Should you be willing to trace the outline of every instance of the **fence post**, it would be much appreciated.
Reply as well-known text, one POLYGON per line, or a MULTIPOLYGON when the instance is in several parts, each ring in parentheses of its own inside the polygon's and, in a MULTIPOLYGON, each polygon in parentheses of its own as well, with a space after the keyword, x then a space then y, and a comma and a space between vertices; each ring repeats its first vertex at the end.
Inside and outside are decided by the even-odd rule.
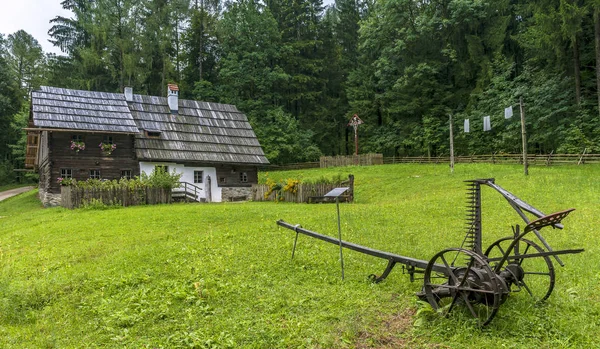
POLYGON ((551 164, 551 158, 553 154, 553 150, 554 151, 553 149, 550 154, 549 154, 546 162, 546 166, 550 166, 551 164))
POLYGON ((584 149, 583 153, 582 153, 580 158, 578 162, 578 164, 579 166, 582 162, 587 150, 587 148, 584 148, 584 149))

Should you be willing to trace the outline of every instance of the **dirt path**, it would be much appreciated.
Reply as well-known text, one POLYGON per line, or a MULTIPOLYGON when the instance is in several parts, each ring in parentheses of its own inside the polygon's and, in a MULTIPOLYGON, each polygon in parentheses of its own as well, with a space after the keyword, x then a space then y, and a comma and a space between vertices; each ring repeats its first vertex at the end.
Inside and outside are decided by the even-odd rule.
POLYGON ((0 192, 0 201, 2 201, 6 199, 17 195, 31 190, 35 188, 32 186, 26 186, 28 187, 23 187, 0 192))

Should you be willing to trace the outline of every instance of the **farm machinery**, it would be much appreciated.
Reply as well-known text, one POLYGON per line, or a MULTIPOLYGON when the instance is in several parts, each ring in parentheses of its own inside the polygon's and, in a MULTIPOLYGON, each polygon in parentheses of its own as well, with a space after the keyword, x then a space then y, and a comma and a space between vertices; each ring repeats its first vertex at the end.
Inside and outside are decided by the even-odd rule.
POLYGON ((545 301, 551 294, 555 284, 555 271, 552 258, 563 267, 564 264, 558 255, 581 253, 584 249, 553 250, 541 234, 540 229, 548 227, 563 229, 561 221, 575 209, 570 209, 546 215, 537 209, 496 184, 494 179, 477 179, 467 181, 467 204, 466 235, 460 247, 445 249, 436 254, 428 261, 399 255, 374 249, 345 241, 331 237, 279 220, 278 225, 295 231, 294 251, 299 233, 340 246, 340 254, 342 247, 372 256, 387 260, 387 266, 381 275, 369 275, 372 282, 381 282, 386 278, 397 264, 401 264, 413 282, 416 274, 422 274, 423 286, 417 296, 442 314, 447 315, 459 304, 467 308, 467 313, 474 317, 481 327, 490 323, 511 292, 525 292, 536 301, 545 301), (513 235, 497 240, 484 250, 482 244, 481 186, 491 187, 504 197, 525 223, 524 230, 518 225, 513 226, 513 235), (540 243, 524 238, 529 234, 535 234, 540 243), (533 215, 538 219, 530 220, 526 213, 533 215))

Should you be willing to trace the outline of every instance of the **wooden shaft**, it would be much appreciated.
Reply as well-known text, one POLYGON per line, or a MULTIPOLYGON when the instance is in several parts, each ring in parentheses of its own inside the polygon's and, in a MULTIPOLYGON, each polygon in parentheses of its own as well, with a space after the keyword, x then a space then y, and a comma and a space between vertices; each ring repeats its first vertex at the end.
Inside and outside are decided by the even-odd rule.
POLYGON ((521 118, 522 134, 522 140, 523 156, 524 174, 528 176, 528 169, 527 148, 527 138, 526 134, 525 117, 524 113, 523 100, 521 96, 520 99, 520 103, 519 101, 521 118))
POLYGON ((357 128, 359 127, 355 126, 354 125, 355 141, 355 155, 358 155, 358 139, 357 128))
POLYGON ((453 173, 454 167, 454 153, 453 134, 453 118, 451 113, 449 116, 450 121, 449 119, 450 126, 449 124, 450 138, 450 169, 451 173, 453 173))

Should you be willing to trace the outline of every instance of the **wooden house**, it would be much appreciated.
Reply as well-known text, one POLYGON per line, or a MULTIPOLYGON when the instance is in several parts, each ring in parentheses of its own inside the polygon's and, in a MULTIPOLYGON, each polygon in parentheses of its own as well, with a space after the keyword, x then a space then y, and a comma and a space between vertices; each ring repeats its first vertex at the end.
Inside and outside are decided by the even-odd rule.
POLYGON ((89 178, 108 179, 131 178, 145 171, 148 175, 158 167, 182 174, 181 181, 199 189, 197 199, 201 201, 218 201, 251 198, 251 184, 257 183, 258 166, 269 163, 245 115, 234 106, 179 99, 177 85, 168 85, 168 97, 149 96, 134 94, 130 88, 126 88, 124 93, 109 93, 44 87, 32 92, 26 165, 37 170, 40 175, 39 191, 42 202, 47 206, 60 204, 60 186, 57 178, 72 178, 83 181, 89 178))

